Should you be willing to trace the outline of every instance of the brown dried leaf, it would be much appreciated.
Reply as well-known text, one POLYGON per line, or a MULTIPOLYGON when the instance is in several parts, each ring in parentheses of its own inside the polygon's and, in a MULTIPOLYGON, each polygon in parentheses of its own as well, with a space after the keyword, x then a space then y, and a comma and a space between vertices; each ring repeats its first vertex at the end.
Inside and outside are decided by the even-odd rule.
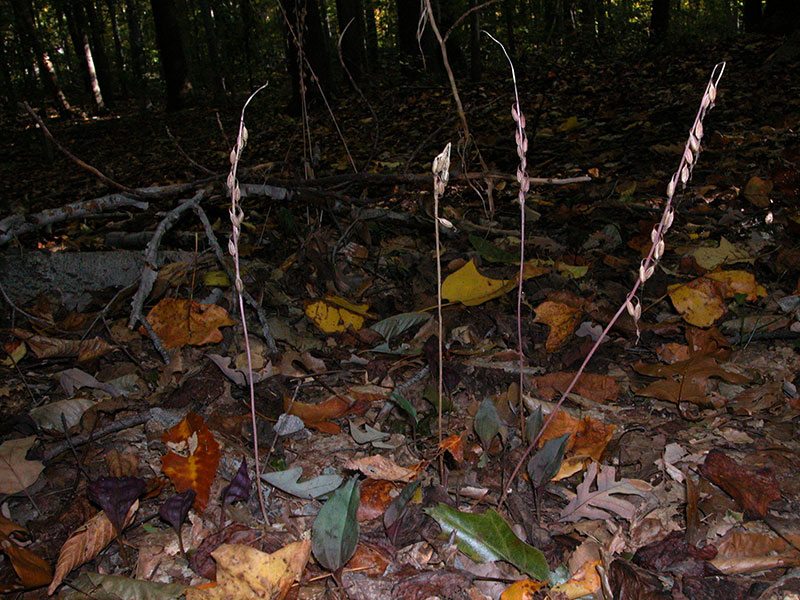
POLYGON ((618 496, 624 495, 633 495, 644 496, 652 489, 650 485, 643 481, 629 479, 615 480, 615 467, 600 465, 594 462, 589 465, 584 480, 576 489, 577 494, 561 512, 560 517, 561 521, 574 522, 584 518, 593 519, 605 519, 611 517, 612 512, 628 520, 635 516, 636 506, 618 496), (596 490, 591 489, 596 480, 596 490))
POLYGON ((392 460, 381 455, 374 455, 372 456, 348 460, 344 465, 344 469, 359 471, 368 477, 373 479, 409 482, 415 479, 419 473, 421 464, 411 468, 403 467, 397 464, 392 460))
MULTIPOLYGON (((73 532, 61 548, 57 562, 54 577, 48 588, 48 595, 52 595, 67 575, 75 568, 82 565, 96 557, 116 536, 113 526, 103 510, 73 532)), ((133 503, 126 516, 123 528, 131 523, 139 505, 138 500, 133 503)))

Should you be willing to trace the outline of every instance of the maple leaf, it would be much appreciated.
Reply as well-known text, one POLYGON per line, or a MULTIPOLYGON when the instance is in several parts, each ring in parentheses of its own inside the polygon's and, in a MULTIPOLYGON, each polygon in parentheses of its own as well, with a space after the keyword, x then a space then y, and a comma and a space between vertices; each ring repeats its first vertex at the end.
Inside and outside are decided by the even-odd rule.
POLYGON ((614 513, 628 520, 634 516, 636 509, 634 504, 616 496, 621 495, 633 495, 644 496, 652 489, 650 485, 640 480, 623 479, 615 482, 615 467, 602 465, 594 462, 589 465, 583 482, 576 487, 577 494, 561 512, 560 517, 562 521, 574 522, 583 518, 592 519, 607 519, 614 513), (590 490, 596 478, 596 491, 590 490))

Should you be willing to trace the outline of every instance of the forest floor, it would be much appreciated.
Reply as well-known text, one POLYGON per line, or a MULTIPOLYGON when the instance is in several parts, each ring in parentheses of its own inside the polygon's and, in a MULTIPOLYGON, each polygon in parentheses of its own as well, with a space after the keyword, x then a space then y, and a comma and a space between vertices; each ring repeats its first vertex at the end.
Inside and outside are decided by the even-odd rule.
MULTIPOLYGON (((162 188, 142 206, 118 206, 79 218, 65 216, 8 241, 0 268, 18 271, 3 285, 0 450, 0 592, 43 598, 48 584, 62 598, 350 598, 358 600, 445 598, 523 600, 538 598, 787 598, 800 589, 800 456, 799 333, 800 329, 800 45, 776 38, 744 37, 731 42, 582 60, 529 61, 518 90, 529 137, 528 174, 556 181, 532 184, 526 199, 525 262, 520 328, 524 365, 520 370, 517 309, 520 237, 513 85, 502 71, 487 70, 484 83, 460 87, 475 145, 465 148, 448 86, 379 80, 368 93, 374 112, 352 92, 333 101, 336 127, 321 106, 313 106, 309 132, 279 110, 286 102, 270 87, 254 99, 245 117, 249 135, 240 163, 244 219, 239 247, 244 288, 261 308, 265 323, 246 305, 265 507, 256 493, 247 352, 237 304, 232 303, 229 202, 224 187, 241 108, 194 108, 173 114, 132 112, 94 119, 46 122, 55 139, 76 156, 128 188, 188 184, 177 194, 162 188), (637 323, 624 311, 543 433, 530 463, 524 451, 636 281, 713 66, 727 62, 690 184, 680 200, 662 259, 638 296, 643 311, 637 323), (119 271, 113 256, 134 252, 142 261, 151 232, 192 196, 203 209, 227 262, 220 266, 196 209, 178 214, 158 247, 183 252, 160 267, 142 308, 170 363, 141 326, 129 328, 139 275, 117 289, 88 266, 80 300, 56 274, 25 272, 31 254, 43 263, 78 251, 119 271), (440 201, 442 270, 443 396, 438 391, 437 276, 432 160, 451 141, 451 179, 440 201), (475 146, 493 174, 491 206, 475 146), (278 345, 271 354, 266 329, 278 345)), ((41 211, 117 192, 48 144, 26 114, 4 124, 1 218, 17 213, 36 226, 41 211)))

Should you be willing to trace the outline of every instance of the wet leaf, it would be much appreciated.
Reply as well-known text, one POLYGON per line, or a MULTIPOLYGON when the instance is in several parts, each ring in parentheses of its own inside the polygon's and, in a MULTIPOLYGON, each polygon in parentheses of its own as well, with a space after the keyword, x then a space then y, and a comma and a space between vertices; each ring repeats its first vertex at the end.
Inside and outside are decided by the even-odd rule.
POLYGON ((132 522, 139 505, 137 500, 131 506, 121 529, 116 529, 109 519, 105 511, 100 512, 73 532, 61 548, 56 565, 54 577, 48 588, 48 592, 50 596, 73 569, 95 558, 110 542, 116 538, 118 533, 132 522))
POLYGON ((615 481, 615 467, 600 465, 594 462, 588 466, 583 482, 579 484, 576 490, 577 494, 561 512, 560 519, 569 523, 583 519, 605 519, 611 517, 613 513, 629 520, 635 516, 636 506, 620 497, 626 495, 635 495, 643 497, 653 488, 644 481, 625 479, 615 481), (591 489, 596 482, 596 488, 591 489))
POLYGON ((417 325, 427 322, 431 317, 430 313, 422 312, 412 312, 395 315, 378 322, 370 326, 370 329, 380 334, 386 342, 390 342, 394 338, 417 325))
POLYGON ((147 320, 159 337, 167 349, 192 345, 197 346, 221 342, 223 333, 218 328, 235 325, 225 309, 215 305, 205 305, 177 298, 164 298, 147 314, 147 320))
POLYGON ((204 510, 208 502, 213 481, 220 458, 220 446, 200 415, 190 412, 183 420, 162 434, 162 440, 172 450, 162 458, 162 470, 171 480, 180 493, 188 489, 194 489, 197 494, 194 506, 200 513, 204 510))
POLYGON ((270 555, 248 546, 235 544, 223 544, 211 553, 217 564, 216 575, 217 579, 215 588, 187 588, 186 593, 186 600, 249 600, 254 598, 277 599, 285 597, 291 586, 301 577, 310 556, 311 540, 306 540, 291 543, 270 555))

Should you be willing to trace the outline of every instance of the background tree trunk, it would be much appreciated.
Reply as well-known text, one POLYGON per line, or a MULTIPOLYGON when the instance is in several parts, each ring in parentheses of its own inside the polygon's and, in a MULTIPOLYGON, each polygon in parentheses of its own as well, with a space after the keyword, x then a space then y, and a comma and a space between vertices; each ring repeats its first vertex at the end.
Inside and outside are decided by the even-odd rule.
POLYGON ((650 24, 650 31, 652 37, 658 38, 658 41, 663 41, 669 30, 670 12, 670 0, 653 0, 650 24))
POLYGON ((34 25, 32 5, 29 0, 10 0, 18 33, 22 41, 30 50, 36 63, 41 81, 48 96, 52 99, 59 114, 63 116, 70 116, 72 109, 57 81, 56 74, 49 56, 40 40, 34 25))
POLYGON ((379 60, 379 50, 378 43, 377 24, 375 14, 375 4, 374 0, 364 0, 364 8, 366 35, 367 57, 367 69, 371 71, 376 70, 379 60))
POLYGON ((153 13, 157 45, 166 88, 166 107, 168 111, 177 110, 185 106, 191 90, 185 54, 180 32, 179 21, 175 4, 173 0, 150 0, 153 13))
POLYGON ((743 11, 743 24, 745 32, 752 32, 756 31, 760 28, 762 20, 762 0, 744 0, 743 11))
POLYGON ((91 55, 96 71, 96 77, 106 105, 113 105, 114 87, 110 65, 106 51, 106 45, 102 15, 92 0, 85 0, 84 4, 88 27, 89 40, 91 47, 91 55))
POLYGON ((361 0, 336 0, 338 25, 340 32, 344 32, 341 38, 341 50, 344 63, 351 75, 357 82, 361 81, 365 68, 366 59, 365 48, 365 28, 363 18, 364 11, 361 0))
POLYGON ((11 76, 11 67, 5 41, 5 31, 0 31, 0 86, 2 89, 2 95, 5 107, 10 111, 15 110, 16 104, 16 96, 11 76))
POLYGON ((115 0, 106 0, 106 4, 111 24, 111 28, 114 45, 115 69, 120 86, 125 96, 129 96, 130 88, 126 71, 124 52, 116 11, 116 5, 115 0))
POLYGON ((149 101, 144 77, 145 67, 145 63, 140 25, 139 24, 139 13, 134 0, 125 0, 130 52, 130 63, 134 90, 140 107, 144 108, 149 105, 149 101))
MULTIPOLYGON (((482 61, 480 39, 480 11, 476 10, 469 16, 470 22, 470 78, 473 83, 479 82, 481 78, 482 68, 482 61)), ((477 5, 475 0, 469 0, 469 8, 471 9, 477 5)))
POLYGON ((206 63, 211 85, 215 99, 219 102, 224 96, 224 83, 221 68, 221 64, 219 50, 216 33, 216 28, 209 0, 199 0, 198 4, 200 11, 203 24, 208 55, 206 63))
POLYGON ((318 92, 316 84, 312 82, 307 69, 309 65, 318 79, 320 87, 326 92, 331 91, 332 84, 329 59, 326 48, 324 33, 317 0, 279 0, 286 17, 286 61, 292 87, 292 94, 288 112, 295 115, 300 113, 302 97, 301 92, 301 71, 303 75, 302 82, 307 92, 314 94, 318 92))

